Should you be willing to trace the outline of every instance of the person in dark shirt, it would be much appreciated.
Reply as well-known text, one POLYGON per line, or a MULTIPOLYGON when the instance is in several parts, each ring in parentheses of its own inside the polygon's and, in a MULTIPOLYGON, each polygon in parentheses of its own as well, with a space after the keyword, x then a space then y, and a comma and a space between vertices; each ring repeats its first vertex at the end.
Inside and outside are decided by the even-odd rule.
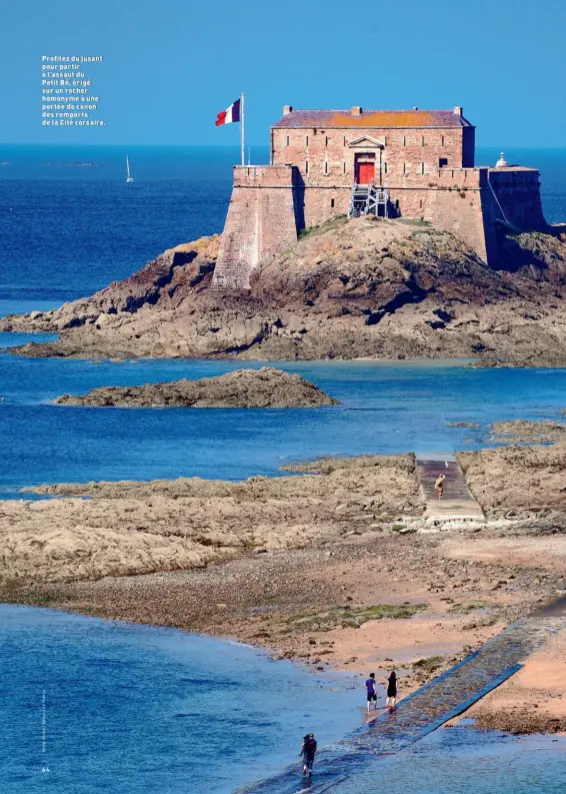
POLYGON ((309 778, 312 775, 312 770, 314 759, 317 749, 317 743, 312 732, 306 735, 305 735, 300 755, 303 757, 303 776, 306 776, 308 771, 309 778))
POLYGON ((390 708, 392 712, 396 709, 397 689, 397 682, 395 670, 391 672, 387 681, 387 695, 386 708, 390 708))
POLYGON ((375 673, 370 673, 369 677, 365 682, 367 693, 367 705, 366 710, 368 714, 370 711, 372 701, 374 705, 374 711, 377 711, 377 697, 376 688, 375 673))

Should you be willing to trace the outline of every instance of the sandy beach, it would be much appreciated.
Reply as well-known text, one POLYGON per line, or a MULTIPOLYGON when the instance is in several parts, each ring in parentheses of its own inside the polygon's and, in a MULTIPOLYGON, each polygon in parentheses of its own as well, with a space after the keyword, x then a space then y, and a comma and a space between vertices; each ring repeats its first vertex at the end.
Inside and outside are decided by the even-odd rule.
MULTIPOLYGON (((279 478, 254 478, 242 483, 196 480, 74 484, 41 487, 34 490, 60 498, 0 502, 0 529, 3 539, 1 596, 8 601, 37 604, 115 619, 169 626, 233 638, 266 648, 274 658, 293 658, 319 671, 331 666, 359 676, 360 688, 371 670, 381 682, 392 667, 399 671, 401 698, 459 660, 520 617, 565 592, 564 571, 566 544, 561 493, 547 494, 547 509, 525 507, 520 475, 536 455, 540 466, 554 468, 564 459, 560 447, 513 448, 472 453, 469 484, 487 514, 486 524, 446 530, 425 523, 413 455, 332 459, 291 467, 295 471, 279 478), (496 491, 482 488, 485 481, 509 485, 496 491)), ((559 635, 527 662, 523 670, 471 711, 479 727, 497 727, 514 732, 566 730, 565 636, 559 635)), ((537 488, 558 488, 560 477, 534 480, 530 505, 538 503, 537 488)))

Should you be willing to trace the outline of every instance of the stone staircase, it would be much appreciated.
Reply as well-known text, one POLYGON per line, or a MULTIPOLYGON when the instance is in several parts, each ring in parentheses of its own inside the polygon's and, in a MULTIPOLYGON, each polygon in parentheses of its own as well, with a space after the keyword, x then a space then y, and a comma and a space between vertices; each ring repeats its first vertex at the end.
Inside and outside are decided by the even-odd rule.
POLYGON ((426 503, 425 518, 437 519, 444 521, 453 519, 462 520, 484 520, 483 510, 470 493, 461 470, 456 461, 448 459, 421 459, 417 461, 417 472, 423 497, 426 503), (443 499, 439 500, 435 488, 435 482, 440 473, 445 475, 443 499))
POLYGON ((358 217, 362 215, 368 215, 382 216, 387 218, 390 214, 389 210, 390 200, 388 191, 380 189, 374 182, 367 184, 360 184, 354 183, 352 187, 348 215, 350 217, 358 217))

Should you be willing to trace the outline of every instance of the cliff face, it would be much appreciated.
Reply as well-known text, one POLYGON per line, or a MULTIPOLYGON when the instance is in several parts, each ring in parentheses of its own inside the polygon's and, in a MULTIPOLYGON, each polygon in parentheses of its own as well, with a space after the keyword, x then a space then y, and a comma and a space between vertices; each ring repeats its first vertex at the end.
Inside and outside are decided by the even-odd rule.
POLYGON ((2 319, 0 330, 58 331, 62 337, 54 344, 26 346, 19 351, 32 355, 85 356, 233 356, 270 359, 450 357, 459 356, 479 357, 489 363, 566 365, 566 313, 562 300, 566 292, 566 236, 558 229, 502 238, 504 257, 499 270, 488 267, 456 236, 421 223, 363 218, 347 221, 341 218, 309 233, 288 250, 257 268, 252 275, 249 293, 233 293, 210 289, 220 237, 204 238, 165 252, 130 278, 115 283, 88 298, 75 301, 53 311, 2 319))

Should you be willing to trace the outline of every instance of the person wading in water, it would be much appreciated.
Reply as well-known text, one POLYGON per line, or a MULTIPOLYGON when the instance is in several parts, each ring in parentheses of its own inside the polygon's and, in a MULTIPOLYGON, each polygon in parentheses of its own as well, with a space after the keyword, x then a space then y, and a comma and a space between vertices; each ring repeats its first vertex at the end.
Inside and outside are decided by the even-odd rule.
POLYGON ((374 702, 374 710, 377 711, 377 697, 376 688, 375 673, 370 673, 369 677, 365 683, 367 691, 367 705, 366 710, 368 714, 370 711, 371 703, 374 702))
POLYGON ((391 672, 387 681, 387 693, 386 708, 389 708, 391 713, 396 710, 397 688, 397 682, 395 670, 391 672))
POLYGON ((309 778, 312 775, 312 770, 314 759, 317 749, 317 743, 312 732, 306 735, 305 735, 300 755, 303 757, 303 776, 306 776, 308 771, 309 778))

